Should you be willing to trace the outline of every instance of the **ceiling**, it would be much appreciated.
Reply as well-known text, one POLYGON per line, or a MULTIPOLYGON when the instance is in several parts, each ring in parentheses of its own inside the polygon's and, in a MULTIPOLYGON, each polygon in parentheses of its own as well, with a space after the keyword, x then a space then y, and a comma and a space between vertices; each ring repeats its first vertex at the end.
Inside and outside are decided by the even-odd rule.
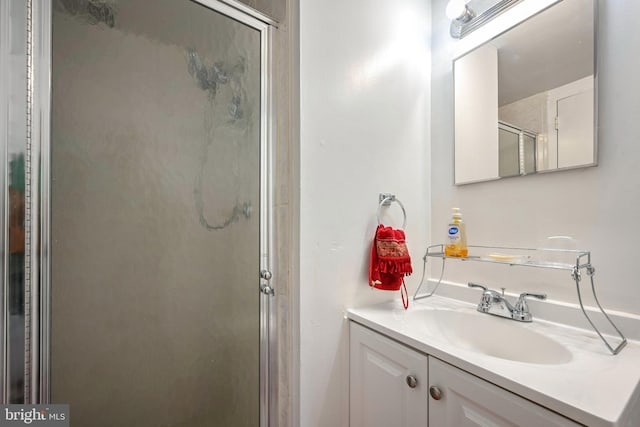
POLYGON ((594 74, 594 7, 593 0, 563 0, 499 36, 490 42, 498 49, 499 105, 504 105, 549 89, 555 88, 584 77, 594 74))

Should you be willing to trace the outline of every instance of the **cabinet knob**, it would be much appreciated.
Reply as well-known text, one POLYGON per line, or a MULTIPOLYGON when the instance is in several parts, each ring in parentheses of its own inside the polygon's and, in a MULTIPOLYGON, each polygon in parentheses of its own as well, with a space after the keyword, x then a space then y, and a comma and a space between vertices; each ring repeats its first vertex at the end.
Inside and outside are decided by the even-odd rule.
POLYGON ((439 388, 435 386, 431 386, 429 389, 429 392, 431 396, 434 400, 441 400, 443 396, 442 392, 439 388))
POLYGON ((418 382, 415 376, 411 375, 410 375, 406 377, 406 381, 407 385, 411 388, 416 388, 418 382))

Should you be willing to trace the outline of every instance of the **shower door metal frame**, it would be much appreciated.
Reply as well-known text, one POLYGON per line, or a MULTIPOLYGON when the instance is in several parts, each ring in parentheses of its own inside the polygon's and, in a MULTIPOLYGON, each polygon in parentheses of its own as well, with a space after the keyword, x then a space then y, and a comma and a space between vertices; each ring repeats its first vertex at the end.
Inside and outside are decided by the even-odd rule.
MULTIPOLYGON (((10 229, 11 213, 23 211, 23 216, 13 220, 24 221, 24 194, 16 199, 12 198, 10 188, 13 179, 25 182, 25 170, 11 170, 11 154, 22 155, 26 161, 27 138, 26 137, 28 117, 26 109, 28 92, 26 79, 27 57, 27 1, 3 0, 0 4, 0 64, 3 74, 0 83, 0 237, 1 244, 0 267, 0 326, 1 331, 0 344, 0 403, 8 403, 21 400, 12 395, 11 384, 11 373, 12 341, 14 346, 10 317, 11 311, 11 295, 17 295, 16 290, 10 287, 18 285, 26 291, 24 265, 18 266, 10 262, 11 244, 24 247, 25 234, 11 236, 10 229), (20 97, 19 105, 13 104, 20 97)), ((25 351, 23 339, 20 350, 25 351)), ((26 367, 23 363, 23 378, 26 367)))
MULTIPOLYGON (((25 249, 31 258, 31 307, 28 313, 31 339, 28 343, 27 378, 29 392, 25 401, 32 403, 50 403, 51 272, 50 255, 51 242, 50 221, 51 217, 50 168, 51 161, 50 128, 51 113, 52 23, 52 0, 28 0, 30 8, 29 25, 29 53, 32 66, 28 68, 28 85, 33 96, 29 105, 32 119, 30 123, 31 141, 27 156, 32 166, 26 173, 32 189, 31 197, 27 204, 31 219, 27 232, 32 236, 31 245, 25 249)), ((256 272, 255 291, 260 294, 260 352, 259 383, 260 427, 276 426, 277 393, 276 330, 276 306, 273 302, 274 294, 262 292, 261 287, 266 284, 259 272, 265 270, 271 272, 270 287, 276 292, 278 275, 275 269, 273 241, 273 168, 274 162, 273 135, 272 56, 273 31, 276 24, 272 19, 234 0, 188 0, 226 16, 260 32, 260 171, 259 268, 256 272)))
MULTIPOLYGON (((0 377, 3 381, 0 385, 0 403, 7 403, 9 381, 8 374, 9 370, 8 361, 9 320, 8 269, 8 198, 7 157, 9 140, 8 121, 9 98, 6 78, 1 78, 0 83, 0 199, 3 203, 0 207, 0 241, 2 245, 0 253, 0 275, 2 282, 0 288, 0 377)), ((8 67, 10 46, 9 45, 10 37, 9 28, 9 3, 3 0, 0 4, 0 67, 8 67)))

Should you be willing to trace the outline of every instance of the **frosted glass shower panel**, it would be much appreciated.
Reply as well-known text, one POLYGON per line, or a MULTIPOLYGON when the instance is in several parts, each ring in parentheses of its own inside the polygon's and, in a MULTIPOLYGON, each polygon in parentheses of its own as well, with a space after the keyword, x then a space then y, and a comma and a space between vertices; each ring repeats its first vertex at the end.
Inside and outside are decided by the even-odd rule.
POLYGON ((499 131, 499 176, 502 177, 516 176, 520 174, 519 163, 520 163, 519 150, 519 135, 506 129, 500 128, 499 131))
POLYGON ((259 426, 260 295, 258 291, 260 202, 261 32, 195 2, 168 0, 128 0, 124 1, 54 0, 53 22, 51 167, 52 173, 52 302, 51 401, 70 404, 74 425, 109 426, 259 426))

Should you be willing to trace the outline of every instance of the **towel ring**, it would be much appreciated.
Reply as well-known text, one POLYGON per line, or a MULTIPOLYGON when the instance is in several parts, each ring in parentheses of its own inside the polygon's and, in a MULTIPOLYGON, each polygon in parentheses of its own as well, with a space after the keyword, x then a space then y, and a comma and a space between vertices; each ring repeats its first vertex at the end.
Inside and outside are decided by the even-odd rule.
POLYGON ((392 202, 396 202, 401 207, 403 215, 403 222, 402 229, 404 230, 406 226, 406 220, 407 218, 406 211, 403 205, 400 200, 395 197, 395 195, 389 194, 380 194, 380 202, 377 211, 377 215, 378 225, 383 224, 380 217, 381 211, 382 206, 389 206, 392 202))

